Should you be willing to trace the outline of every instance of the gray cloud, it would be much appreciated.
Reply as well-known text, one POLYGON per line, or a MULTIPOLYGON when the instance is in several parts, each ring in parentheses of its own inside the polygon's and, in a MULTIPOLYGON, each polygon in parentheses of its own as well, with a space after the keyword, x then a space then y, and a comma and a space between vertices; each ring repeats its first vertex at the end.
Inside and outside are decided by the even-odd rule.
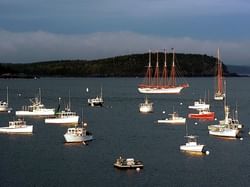
POLYGON ((131 32, 101 32, 89 34, 72 35, 50 33, 41 31, 17 33, 4 30, 0 30, 0 62, 5 62, 22 63, 52 60, 71 59, 94 59, 114 56, 135 53, 146 53, 149 49, 156 50, 171 49, 172 47, 176 48, 176 53, 182 53, 205 54, 212 56, 216 56, 216 51, 219 46, 222 60, 227 64, 246 64, 250 65, 250 55, 248 51, 250 47, 250 41, 224 41, 198 40, 193 38, 187 37, 172 38, 168 37, 161 37, 153 35, 140 34, 131 32))

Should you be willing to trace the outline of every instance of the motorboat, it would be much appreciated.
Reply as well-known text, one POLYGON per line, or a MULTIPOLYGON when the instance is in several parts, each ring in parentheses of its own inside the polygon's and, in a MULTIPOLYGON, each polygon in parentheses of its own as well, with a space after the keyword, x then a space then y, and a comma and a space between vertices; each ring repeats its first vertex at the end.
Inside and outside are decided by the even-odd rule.
POLYGON ((116 162, 114 164, 115 167, 123 169, 136 168, 143 168, 144 166, 142 162, 143 161, 136 160, 133 158, 126 158, 128 159, 123 158, 120 156, 117 160, 116 158, 116 162))
POLYGON ((203 110, 207 110, 211 107, 210 106, 209 104, 206 104, 206 102, 201 100, 200 98, 199 101, 195 101, 193 105, 188 106, 189 109, 203 110))
POLYGON ((9 126, 7 127, 0 127, 0 132, 3 133, 32 133, 33 131, 33 125, 28 125, 25 123, 27 122, 22 119, 17 119, 19 120, 9 121, 9 126))
POLYGON ((93 135, 87 131, 86 126, 87 128, 87 123, 83 123, 81 128, 76 126, 72 128, 68 128, 66 133, 64 135, 65 140, 67 143, 71 143, 84 142, 93 140, 93 135))
POLYGON ((173 112, 172 114, 168 114, 172 117, 164 119, 156 121, 159 123, 163 123, 174 124, 185 124, 186 120, 186 118, 182 117, 179 116, 177 112, 173 112))
POLYGON ((77 112, 73 112, 66 109, 66 110, 61 111, 55 114, 55 116, 48 118, 45 119, 45 123, 56 124, 73 124, 78 123, 79 117, 76 113, 77 112))
POLYGON ((8 86, 7 88, 7 97, 6 101, 0 101, 0 112, 6 112, 10 113, 12 109, 12 108, 9 107, 8 98, 8 86))
POLYGON ((101 92, 100 96, 95 96, 97 97, 88 99, 88 104, 93 107, 95 106, 99 106, 102 107, 104 103, 103 97, 102 94, 102 89, 101 87, 101 92))
POLYGON ((66 106, 64 110, 60 111, 60 102, 61 98, 59 98, 59 104, 56 112, 54 116, 46 118, 45 121, 45 123, 54 124, 77 124, 79 120, 79 117, 76 112, 71 111, 70 105, 70 101, 68 106, 66 106))
POLYGON ((205 120, 214 120, 215 114, 214 112, 210 112, 210 111, 206 109, 207 110, 199 110, 199 112, 197 113, 190 113, 188 114, 188 118, 194 119, 205 120))
POLYGON ((16 115, 19 116, 54 116, 55 114, 55 109, 53 108, 45 108, 44 104, 42 104, 41 95, 41 89, 39 89, 39 95, 32 99, 30 99, 31 105, 25 106, 22 107, 22 110, 16 111, 16 115))
POLYGON ((149 100, 147 98, 146 96, 145 101, 144 103, 140 103, 139 106, 139 111, 142 113, 148 113, 153 112, 153 102, 149 102, 149 100))
POLYGON ((234 138, 239 136, 240 130, 238 127, 239 126, 232 123, 230 123, 229 112, 229 108, 226 104, 224 108, 225 114, 225 119, 219 122, 221 123, 214 125, 209 125, 208 127, 209 133, 210 135, 226 137, 232 137, 234 138))
POLYGON ((191 135, 189 136, 185 136, 186 139, 187 137, 187 143, 185 145, 181 145, 180 148, 180 150, 190 152, 203 152, 203 149, 205 145, 199 144, 198 143, 198 136, 195 136, 191 135))

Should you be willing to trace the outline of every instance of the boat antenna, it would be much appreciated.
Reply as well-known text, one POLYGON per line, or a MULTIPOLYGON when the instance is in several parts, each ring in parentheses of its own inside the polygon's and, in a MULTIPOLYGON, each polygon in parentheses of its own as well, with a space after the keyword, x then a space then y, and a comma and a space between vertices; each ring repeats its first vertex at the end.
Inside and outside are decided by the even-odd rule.
POLYGON ((40 104, 42 102, 41 99, 41 88, 39 88, 39 98, 40 104))
POLYGON ((102 97, 102 85, 101 87, 101 99, 102 97))
POLYGON ((70 97, 70 89, 69 91, 69 105, 68 103, 69 107, 68 105, 70 111, 71 106, 70 97))
POLYGON ((8 103, 8 85, 7 87, 7 105, 8 103))

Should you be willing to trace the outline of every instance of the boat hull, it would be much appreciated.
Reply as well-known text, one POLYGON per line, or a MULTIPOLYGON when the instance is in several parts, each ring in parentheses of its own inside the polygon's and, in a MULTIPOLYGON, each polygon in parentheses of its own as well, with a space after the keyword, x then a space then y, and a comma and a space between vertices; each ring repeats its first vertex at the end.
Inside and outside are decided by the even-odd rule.
POLYGON ((8 127, 0 127, 0 133, 32 133, 33 131, 33 125, 28 125, 25 127, 20 127, 16 128, 8 127))
POLYGON ((227 137, 231 137, 236 138, 238 136, 239 132, 239 130, 237 129, 219 128, 217 129, 213 129, 209 130, 209 134, 214 136, 227 137))
POLYGON ((16 111, 16 115, 19 116, 51 116, 55 115, 55 113, 54 109, 48 109, 46 110, 30 111, 16 111))
POLYGON ((187 145, 182 145, 180 146, 180 150, 190 152, 203 152, 204 145, 189 145, 185 144, 187 145))
POLYGON ((207 113, 200 113, 202 114, 198 113, 199 114, 192 113, 188 114, 188 118, 194 119, 209 120, 214 120, 214 115, 215 117, 214 112, 209 112, 207 113))
POLYGON ((145 166, 143 164, 139 164, 129 165, 123 165, 115 163, 114 162, 114 166, 121 169, 127 169, 138 168, 142 168, 145 166))
POLYGON ((182 86, 178 86, 176 87, 170 87, 166 88, 162 87, 164 88, 158 87, 139 87, 138 90, 140 93, 149 94, 179 94, 184 87, 182 86))
POLYGON ((167 119, 163 120, 159 120, 156 122, 160 123, 173 124, 185 124, 186 120, 185 117, 184 119, 172 120, 167 119))
POLYGON ((67 134, 64 134, 65 141, 68 143, 71 143, 84 142, 93 140, 93 136, 91 135, 82 136, 74 135, 66 133, 67 134))
POLYGON ((73 117, 58 118, 47 118, 45 119, 45 123, 56 124, 74 124, 78 123, 79 117, 80 116, 71 116, 73 117))
POLYGON ((139 109, 140 112, 143 113, 149 113, 153 112, 153 110, 152 106, 141 106, 139 109))

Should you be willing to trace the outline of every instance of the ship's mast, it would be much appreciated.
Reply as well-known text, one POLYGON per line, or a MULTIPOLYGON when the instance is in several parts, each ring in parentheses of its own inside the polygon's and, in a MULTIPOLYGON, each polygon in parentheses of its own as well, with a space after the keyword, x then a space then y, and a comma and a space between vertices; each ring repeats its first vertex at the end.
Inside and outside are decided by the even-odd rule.
POLYGON ((158 55, 158 50, 157 53, 157 58, 155 72, 154 77, 156 86, 159 86, 159 68, 158 55))
POLYGON ((175 86, 176 85, 176 81, 175 68, 175 59, 174 48, 172 48, 173 52, 173 59, 171 71, 170 78, 170 84, 171 86, 175 86))
POLYGON ((167 84, 167 53, 165 48, 164 51, 164 64, 162 76, 163 82, 163 86, 166 86, 167 84))

